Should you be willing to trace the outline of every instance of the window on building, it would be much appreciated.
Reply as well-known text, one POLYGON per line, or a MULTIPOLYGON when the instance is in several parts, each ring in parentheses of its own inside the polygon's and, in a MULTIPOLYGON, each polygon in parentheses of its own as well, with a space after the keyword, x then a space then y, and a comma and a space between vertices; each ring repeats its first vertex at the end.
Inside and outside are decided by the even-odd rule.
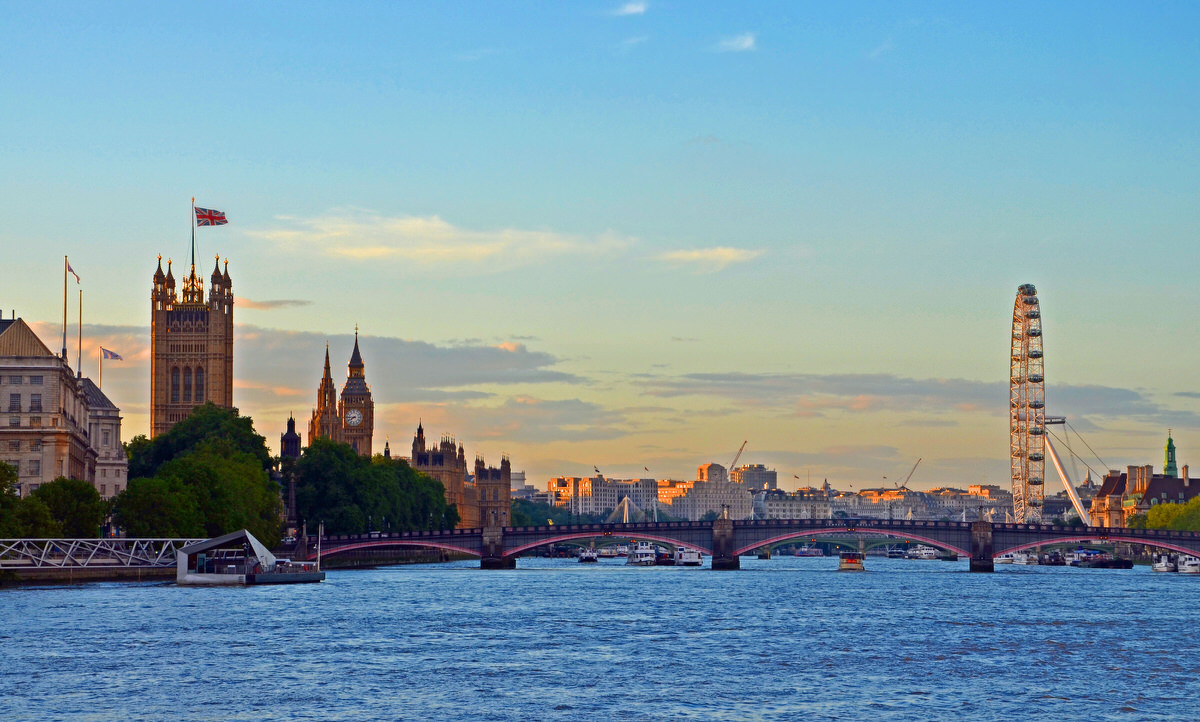
POLYGON ((10 419, 10 427, 20 427, 20 416, 11 416, 10 419))
POLYGON ((190 402, 192 395, 192 372, 190 368, 185 368, 183 371, 183 402, 190 402))
POLYGON ((42 412, 42 395, 38 393, 31 394, 30 411, 35 412, 42 412))
POLYGON ((41 474, 40 465, 40 460, 35 459, 28 462, 29 471, 30 475, 37 476, 41 474))
POLYGON ((114 495, 115 495, 119 494, 121 490, 119 484, 114 484, 113 487, 113 491, 114 495))
POLYGON ((107 487, 105 484, 101 484, 100 487, 100 494, 102 497, 107 495, 107 487))
POLYGON ((30 426, 35 428, 39 428, 42 426, 42 422, 41 417, 30 417, 30 426))
POLYGON ((107 469, 102 469, 101 472, 102 479, 107 477, 107 469))
POLYGON ((9 451, 20 451, 20 440, 11 440, 9 443, 9 451))
POLYGON ((4 462, 13 469, 13 472, 19 476, 20 474, 20 465, 19 460, 11 459, 4 462))
POLYGON ((104 448, 109 448, 111 441, 110 432, 107 428, 102 431, 102 444, 104 448))
POLYGON ((31 376, 28 382, 32 385, 43 385, 43 376, 31 376))
POLYGON ((21 395, 18 393, 12 393, 10 396, 8 411, 11 413, 19 413, 21 410, 21 395))
POLYGON ((10 376, 10 383, 14 385, 19 385, 23 382, 23 377, 19 376, 10 376))
POLYGON ((180 399, 180 373, 178 368, 173 368, 171 372, 171 390, 170 397, 172 403, 178 403, 180 399))
POLYGON ((205 373, 203 367, 198 367, 195 371, 195 387, 194 398, 197 403, 202 403, 205 399, 205 373))

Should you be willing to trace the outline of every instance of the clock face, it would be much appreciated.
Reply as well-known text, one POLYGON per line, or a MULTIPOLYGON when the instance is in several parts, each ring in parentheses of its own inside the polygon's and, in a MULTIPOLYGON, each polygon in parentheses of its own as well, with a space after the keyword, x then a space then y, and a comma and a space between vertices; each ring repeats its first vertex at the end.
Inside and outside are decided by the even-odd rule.
POLYGON ((363 415, 361 411, 356 409, 354 409, 347 412, 346 421, 350 426, 359 426, 363 420, 363 415))

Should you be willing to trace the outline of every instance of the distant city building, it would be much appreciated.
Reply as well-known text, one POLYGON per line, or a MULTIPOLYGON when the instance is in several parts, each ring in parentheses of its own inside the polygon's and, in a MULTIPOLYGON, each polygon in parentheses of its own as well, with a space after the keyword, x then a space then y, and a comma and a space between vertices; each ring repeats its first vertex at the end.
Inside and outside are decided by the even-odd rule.
POLYGON ((101 497, 107 499, 114 497, 127 487, 128 460, 121 438, 121 420, 120 409, 89 379, 85 377, 78 379, 86 399, 88 410, 88 434, 90 445, 96 453, 94 484, 101 497))
POLYGON ((554 496, 556 505, 564 507, 573 514, 597 516, 606 515, 614 510, 623 498, 628 497, 635 506, 652 514, 659 500, 659 481, 646 478, 622 480, 605 478, 602 474, 591 477, 556 477, 549 481, 547 491, 554 496))
MULTIPOLYGON (((18 494, 25 496, 42 484, 61 476, 95 483, 97 452, 89 438, 89 412, 87 395, 81 379, 77 378, 64 357, 51 352, 22 319, 0 320, 0 402, 6 412, 7 421, 0 424, 0 459, 15 469, 18 476, 18 494)), ((119 432, 109 440, 120 446, 119 432)))
POLYGON ((1165 468, 1163 474, 1154 474, 1152 465, 1128 466, 1125 472, 1110 470, 1106 475, 1091 502, 1089 512, 1093 526, 1118 527, 1128 527, 1132 515, 1146 513, 1155 506, 1166 503, 1184 504, 1200 494, 1200 479, 1190 480, 1188 465, 1183 465, 1180 475, 1175 468, 1175 449, 1172 438, 1168 436, 1165 452, 1165 468))
POLYGON ((332 378, 328 345, 326 349, 323 376, 317 392, 317 405, 313 410, 309 423, 308 438, 309 446, 318 438, 324 438, 350 445, 361 456, 371 456, 374 425, 374 405, 371 391, 365 380, 365 367, 359 347, 358 332, 356 328, 354 347, 348 365, 347 379, 342 389, 340 400, 332 378))
POLYGON ((744 465, 730 472, 730 480, 734 483, 742 484, 753 490, 772 489, 777 489, 777 472, 772 469, 767 469, 763 464, 754 464, 752 465, 744 465))
POLYGON ((727 482, 729 478, 726 468, 719 464, 715 463, 707 463, 698 467, 697 474, 697 481, 712 482, 727 482))
POLYGON ((233 296, 227 260, 223 274, 218 263, 214 267, 207 299, 193 262, 190 274, 183 282, 182 295, 178 297, 169 259, 167 274, 163 274, 160 255, 158 269, 154 275, 151 305, 151 390, 150 429, 152 438, 166 432, 191 413, 195 407, 210 402, 225 408, 233 408, 233 296))
POLYGON ((819 490, 810 488, 789 493, 776 488, 769 488, 755 493, 753 500, 753 509, 755 518, 762 519, 828 519, 832 517, 832 507, 829 495, 819 490))
POLYGON ((698 480, 682 495, 674 499, 669 513, 673 516, 697 522, 712 511, 719 514, 727 512, 730 519, 747 519, 753 514, 753 494, 745 485, 732 483, 725 479, 725 469, 715 464, 707 464, 699 468, 709 467, 708 472, 710 476, 717 476, 718 480, 708 481, 698 480), (715 473, 711 467, 719 469, 719 474, 715 473))

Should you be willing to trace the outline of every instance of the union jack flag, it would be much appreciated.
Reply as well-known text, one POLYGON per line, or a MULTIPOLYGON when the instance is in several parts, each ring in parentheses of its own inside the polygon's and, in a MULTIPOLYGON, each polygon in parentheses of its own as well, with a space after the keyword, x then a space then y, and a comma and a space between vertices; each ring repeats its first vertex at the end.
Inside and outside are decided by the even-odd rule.
POLYGON ((101 348, 102 355, 104 359, 119 360, 124 360, 121 356, 115 352, 102 347, 101 348))
POLYGON ((217 210, 194 207, 196 218, 196 226, 215 226, 224 225, 228 223, 225 213, 217 210))

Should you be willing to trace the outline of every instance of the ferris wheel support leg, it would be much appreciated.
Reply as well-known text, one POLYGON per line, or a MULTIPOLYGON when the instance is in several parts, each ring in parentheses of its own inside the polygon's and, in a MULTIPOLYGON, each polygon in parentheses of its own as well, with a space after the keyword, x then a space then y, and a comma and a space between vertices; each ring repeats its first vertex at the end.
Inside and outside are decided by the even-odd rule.
POLYGON ((1058 455, 1050 439, 1046 438, 1045 440, 1047 451, 1068 494, 1077 513, 1086 526, 1091 526, 1090 515, 1084 507, 1070 479, 1062 465, 1058 455))

